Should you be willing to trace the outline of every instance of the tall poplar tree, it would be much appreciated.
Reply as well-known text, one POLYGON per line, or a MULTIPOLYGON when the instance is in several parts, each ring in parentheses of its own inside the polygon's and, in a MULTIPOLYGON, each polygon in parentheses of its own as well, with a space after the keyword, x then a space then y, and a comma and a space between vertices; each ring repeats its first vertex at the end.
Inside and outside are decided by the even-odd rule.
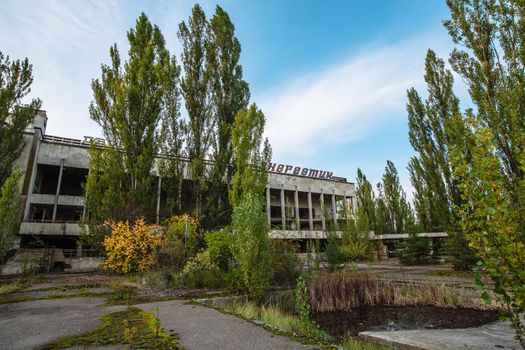
POLYGON ((93 99, 89 109, 91 118, 101 126, 107 147, 101 148, 92 145, 90 150, 91 162, 86 188, 86 203, 91 221, 97 223, 105 219, 133 219, 139 216, 145 216, 153 222, 155 206, 156 189, 154 177, 152 173, 155 157, 159 152, 159 122, 165 115, 176 67, 165 47, 164 37, 157 26, 151 24, 143 12, 127 35, 129 43, 128 59, 123 65, 116 44, 110 48, 111 65, 102 64, 102 77, 92 81, 93 99))
POLYGON ((36 110, 40 108, 42 102, 38 99, 34 99, 24 106, 22 100, 30 93, 33 80, 32 67, 27 58, 20 60, 11 61, 9 56, 4 56, 0 51, 0 188, 11 173, 13 165, 20 155, 25 144, 23 133, 24 129, 29 125, 33 118, 36 110))
POLYGON ((196 4, 188 21, 180 23, 178 36, 182 44, 181 62, 183 70, 183 75, 181 79, 181 91, 188 114, 186 145, 186 150, 190 163, 189 167, 192 183, 193 210, 195 215, 201 219, 204 214, 203 207, 204 195, 208 189, 209 167, 204 161, 208 158, 213 135, 214 121, 212 117, 211 98, 212 70, 207 58, 207 51, 211 43, 210 26, 200 5, 196 4))
POLYGON ((465 201, 460 210, 462 228, 468 232, 469 245, 475 248, 480 258, 480 268, 491 277, 500 302, 509 307, 504 315, 509 317, 521 344, 525 349, 525 327, 522 316, 525 311, 525 200, 525 45, 525 4, 521 1, 469 0, 447 0, 452 18, 444 23, 457 47, 452 53, 450 59, 452 67, 468 85, 470 96, 476 110, 467 110, 464 116, 467 124, 472 131, 467 140, 471 155, 470 159, 465 159, 459 150, 453 149, 452 162, 455 174, 458 178, 460 194, 465 201))
POLYGON ((405 193, 400 183, 397 170, 391 161, 387 161, 384 174, 382 180, 383 197, 385 205, 393 230, 397 233, 404 233, 405 225, 407 219, 410 214, 410 206, 406 199, 405 193))
POLYGON ((415 89, 409 89, 407 107, 409 123, 409 139, 417 155, 412 158, 409 163, 409 169, 413 186, 415 190, 415 206, 421 228, 426 231, 445 231, 449 233, 448 252, 455 267, 461 269, 469 268, 476 261, 472 250, 468 248, 465 233, 459 229, 458 224, 457 210, 463 203, 450 161, 450 152, 453 147, 466 159, 470 158, 466 142, 469 132, 459 111, 459 101, 453 91, 453 77, 451 72, 445 69, 444 61, 438 58, 433 51, 429 50, 426 57, 425 70, 425 80, 427 84, 428 98, 423 102, 415 89))
POLYGON ((357 185, 356 192, 357 206, 362 208, 366 214, 368 218, 368 224, 372 230, 376 230, 376 207, 373 189, 372 184, 368 180, 363 172, 358 167, 357 174, 357 185))
POLYGON ((208 193, 208 201, 206 205, 208 226, 214 227, 228 223, 231 213, 231 207, 228 200, 228 187, 234 171, 232 141, 232 130, 236 115, 241 110, 246 110, 250 96, 248 84, 243 79, 243 71, 239 62, 241 50, 241 46, 235 35, 235 28, 228 15, 221 7, 217 6, 215 13, 210 22, 210 44, 207 50, 207 60, 210 66, 211 74, 210 80, 211 86, 211 106, 216 129, 214 135, 212 146, 212 153, 213 165, 210 176, 210 187, 208 193))

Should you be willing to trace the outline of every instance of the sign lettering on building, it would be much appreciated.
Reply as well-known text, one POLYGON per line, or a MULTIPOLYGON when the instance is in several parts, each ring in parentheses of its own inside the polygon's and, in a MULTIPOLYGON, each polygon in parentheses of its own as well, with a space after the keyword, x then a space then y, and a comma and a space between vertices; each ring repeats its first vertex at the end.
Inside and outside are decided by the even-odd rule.
POLYGON ((268 166, 268 171, 270 172, 286 174, 304 176, 314 178, 326 179, 342 181, 342 178, 336 177, 333 176, 333 172, 301 167, 285 164, 279 164, 270 162, 268 166))

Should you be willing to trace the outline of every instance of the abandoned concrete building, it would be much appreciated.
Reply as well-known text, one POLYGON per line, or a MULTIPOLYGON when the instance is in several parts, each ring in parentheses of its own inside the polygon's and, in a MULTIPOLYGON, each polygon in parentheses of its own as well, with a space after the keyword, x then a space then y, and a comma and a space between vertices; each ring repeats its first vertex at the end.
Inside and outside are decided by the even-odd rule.
MULTIPOLYGON (((45 111, 39 111, 32 124, 26 130, 26 147, 15 165, 25 173, 22 186, 23 211, 19 234, 19 247, 27 247, 36 237, 47 246, 75 251, 80 248, 77 243, 80 232, 79 221, 86 215, 82 185, 85 181, 89 165, 88 146, 92 138, 82 140, 46 135, 47 117, 45 111)), ((304 245, 306 240, 317 238, 322 239, 326 238, 326 230, 336 230, 343 225, 348 208, 355 208, 355 186, 344 178, 336 177, 330 172, 272 163, 269 167, 269 177, 266 195, 265 208, 271 237, 297 240, 304 245)), ((160 190, 158 194, 157 218, 163 218, 166 210, 165 195, 160 190)))

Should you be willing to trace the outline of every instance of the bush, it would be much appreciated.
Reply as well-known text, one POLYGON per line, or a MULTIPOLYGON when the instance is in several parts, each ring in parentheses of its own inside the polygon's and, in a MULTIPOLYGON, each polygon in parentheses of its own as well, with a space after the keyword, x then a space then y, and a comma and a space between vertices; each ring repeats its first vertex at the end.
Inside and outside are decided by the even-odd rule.
POLYGON ((431 254, 432 249, 430 240, 426 238, 421 236, 417 233, 410 233, 408 239, 400 245, 401 251, 399 256, 401 263, 407 265, 430 264, 433 260, 431 254))
POLYGON ((298 255, 298 248, 295 244, 284 239, 274 239, 270 241, 273 251, 274 258, 273 267, 273 283, 276 285, 289 287, 294 285, 301 272, 302 265, 298 255))
POLYGON ((225 284, 224 279, 224 275, 217 265, 212 262, 210 251, 206 250, 207 251, 200 252, 194 257, 190 259, 184 267, 181 279, 184 285, 190 288, 214 288, 223 287, 225 284))
POLYGON ((261 299, 269 288, 273 272, 272 267, 273 258, 268 237, 268 228, 265 215, 263 211, 261 194, 250 192, 243 194, 239 205, 234 208, 233 217, 233 224, 234 232, 232 245, 233 261, 232 268, 236 276, 240 277, 243 287, 256 299, 261 299))
POLYGON ((146 285, 151 288, 157 290, 164 290, 178 288, 180 280, 178 273, 172 272, 174 271, 163 269, 165 270, 151 270, 147 271, 143 274, 143 278, 146 285))
POLYGON ((231 245, 231 237, 228 231, 224 229, 205 233, 204 237, 206 244, 206 251, 208 251, 210 255, 211 262, 217 266, 223 271, 227 271, 230 264, 232 258, 231 245))
POLYGON ((192 217, 184 215, 174 216, 166 220, 163 224, 163 234, 164 238, 156 257, 157 263, 162 268, 167 267, 179 271, 183 268, 189 258, 195 256, 201 247, 201 238, 198 232, 198 221, 192 217))
POLYGON ((335 233, 329 233, 327 239, 327 243, 325 248, 325 252, 327 260, 332 270, 339 268, 347 261, 346 255, 342 252, 341 247, 341 241, 335 233))
POLYGON ((137 220, 132 227, 127 222, 106 222, 103 224, 111 229, 110 235, 105 238, 103 243, 106 253, 106 259, 103 264, 103 268, 119 272, 126 273, 134 271, 143 271, 154 264, 154 250, 161 244, 161 236, 154 231, 158 228, 156 225, 147 225, 142 218, 137 220))
POLYGON ((21 172, 18 170, 14 170, 1 187, 0 200, 0 264, 1 264, 7 251, 13 247, 14 240, 17 234, 20 218, 19 219, 20 205, 20 194, 19 183, 21 176, 21 172))

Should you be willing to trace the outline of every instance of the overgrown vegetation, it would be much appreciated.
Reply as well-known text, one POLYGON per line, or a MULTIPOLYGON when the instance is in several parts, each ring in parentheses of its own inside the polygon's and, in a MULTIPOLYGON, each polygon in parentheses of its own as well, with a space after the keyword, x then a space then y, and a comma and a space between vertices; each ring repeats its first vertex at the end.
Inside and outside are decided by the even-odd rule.
POLYGON ((261 306, 253 302, 246 302, 244 303, 234 303, 229 307, 233 313, 240 315, 249 319, 260 321, 275 327, 283 331, 294 333, 300 336, 324 343, 330 342, 334 339, 328 334, 322 330, 316 325, 308 320, 302 320, 296 316, 287 313, 283 311, 276 305, 261 306))
POLYGON ((111 234, 104 239, 104 245, 106 252, 106 258, 103 264, 103 268, 115 271, 125 273, 136 271, 143 271, 154 264, 154 250, 160 245, 162 237, 155 231, 158 227, 151 225, 147 225, 142 218, 136 220, 132 227, 128 222, 107 222, 104 224, 110 228, 111 234))
POLYGON ((18 230, 20 222, 20 181, 22 174, 18 169, 15 169, 2 185, 0 191, 0 265, 2 264, 6 253, 9 249, 12 249, 15 238, 18 233, 18 230))
POLYGON ((163 330, 157 316, 151 313, 147 313, 130 306, 127 310, 112 313, 101 317, 102 325, 86 333, 63 338, 50 344, 45 345, 40 348, 42 350, 63 349, 73 347, 99 345, 124 344, 127 349, 183 349, 177 345, 177 335, 168 333, 163 330))
POLYGON ((371 274, 363 273, 356 274, 343 271, 317 276, 310 280, 308 285, 309 303, 313 312, 348 311, 361 306, 386 305, 404 306, 409 305, 430 305, 439 307, 456 308, 461 307, 482 309, 496 306, 487 306, 476 291, 435 285, 431 283, 399 283, 381 280, 371 274))

